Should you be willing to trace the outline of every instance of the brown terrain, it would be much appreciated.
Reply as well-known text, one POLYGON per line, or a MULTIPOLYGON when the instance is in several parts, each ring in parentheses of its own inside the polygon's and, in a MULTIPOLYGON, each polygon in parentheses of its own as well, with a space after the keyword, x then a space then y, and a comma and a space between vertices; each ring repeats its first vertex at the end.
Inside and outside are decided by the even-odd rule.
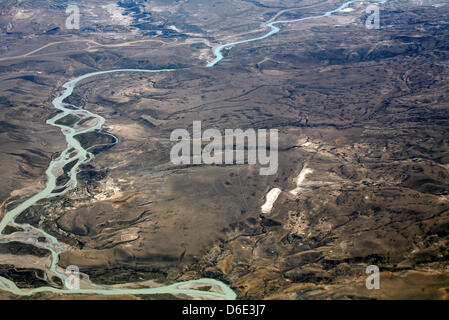
MULTIPOLYGON (((63 196, 43 201, 21 214, 16 221, 40 227, 72 248, 61 255, 59 266, 77 265, 95 283, 113 285, 152 280, 163 283, 211 277, 225 282, 242 299, 448 299, 449 288, 449 5, 442 1, 391 1, 381 6, 381 29, 366 29, 366 3, 353 3, 348 11, 325 18, 282 25, 280 33, 265 39, 224 50, 225 58, 213 68, 204 67, 213 59, 213 46, 265 34, 263 22, 312 16, 334 9, 344 1, 243 0, 221 1, 155 1, 151 6, 134 1, 121 11, 136 7, 152 16, 147 20, 132 12, 113 22, 105 9, 92 0, 81 5, 81 30, 64 30, 65 8, 43 1, 6 1, 0 5, 1 52, 0 59, 0 151, 1 163, 0 216, 44 187, 47 164, 65 145, 64 135, 44 122, 55 111, 51 103, 63 83, 84 73, 121 68, 148 69, 174 68, 173 72, 153 74, 129 73, 102 75, 79 83, 69 101, 106 118, 105 130, 120 139, 114 147, 96 148, 94 159, 79 171, 79 188, 63 196), (192 130, 192 121, 201 119, 203 128, 279 129, 279 170, 274 176, 260 176, 258 165, 175 165, 170 162, 170 133, 177 128, 192 130), (377 265, 381 271, 381 290, 366 290, 366 266, 377 265), (261 213, 267 192, 276 187, 283 190, 270 213, 261 213), (301 171, 305 178, 298 187, 297 178, 301 171)), ((37 287, 47 283, 45 274, 46 252, 11 244, 0 244, 0 275, 13 280, 21 287, 37 287), (3 262, 12 254, 21 255, 21 266, 3 262)), ((85 147, 108 140, 101 132, 80 137, 85 147)), ((31 298, 69 299, 57 294, 37 294, 31 298)), ((0 290, 0 299, 19 298, 0 290)), ((103 296, 79 295, 77 299, 108 298, 103 296)), ((113 298, 176 298, 171 296, 113 298)))

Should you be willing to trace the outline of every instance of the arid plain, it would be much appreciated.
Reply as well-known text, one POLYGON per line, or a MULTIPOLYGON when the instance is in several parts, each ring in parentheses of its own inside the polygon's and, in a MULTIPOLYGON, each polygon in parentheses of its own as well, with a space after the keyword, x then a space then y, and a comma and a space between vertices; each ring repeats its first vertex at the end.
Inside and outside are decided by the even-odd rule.
MULTIPOLYGON (((380 5, 381 29, 369 29, 365 26, 367 2, 357 2, 329 17, 284 24, 279 33, 265 39, 224 49, 224 59, 211 69, 205 66, 214 59, 215 46, 266 34, 266 22, 320 15, 345 1, 230 0, 222 1, 130 1, 124 2, 86 1, 80 3, 80 30, 65 29, 66 9, 53 1, 3 1, 0 5, 0 98, 1 216, 43 188, 47 166, 67 145, 60 130, 45 123, 55 112, 52 103, 64 82, 90 72, 117 69, 175 69, 158 74, 126 73, 103 75, 80 82, 68 102, 105 117, 104 130, 78 137, 85 147, 111 142, 110 132, 119 139, 116 145, 93 149, 95 156, 78 174, 79 187, 65 195, 43 201, 22 213, 15 221, 40 227, 71 248, 60 256, 59 266, 75 265, 94 283, 118 286, 157 285, 202 278, 219 279, 228 285, 240 299, 447 299, 449 294, 449 27, 449 5, 443 1, 390 1, 380 5), (170 133, 177 128, 191 129, 194 120, 201 120, 204 128, 279 129, 279 169, 274 176, 260 176, 258 165, 175 165, 170 162, 170 133), (365 267, 375 264, 381 269, 381 290, 365 289, 365 267), (270 212, 261 212, 268 192, 275 187, 282 191, 270 212)), ((62 285, 47 273, 49 252, 19 243, 0 244, 0 275, 13 280, 22 288, 62 285)), ((113 298, 105 296, 84 295, 70 296, 41 293, 30 298, 113 298)), ((180 295, 119 296, 123 298, 187 298, 180 295)), ((0 290, 1 299, 20 298, 0 290)), ((66 123, 82 120, 67 118, 66 123)))

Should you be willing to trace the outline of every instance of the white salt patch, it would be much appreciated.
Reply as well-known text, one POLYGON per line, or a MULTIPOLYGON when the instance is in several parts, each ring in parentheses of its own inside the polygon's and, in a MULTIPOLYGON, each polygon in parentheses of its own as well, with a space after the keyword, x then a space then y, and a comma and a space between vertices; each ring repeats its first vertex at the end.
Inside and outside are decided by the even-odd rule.
POLYGON ((265 204, 261 206, 262 213, 266 214, 271 213, 271 212, 273 208, 274 204, 281 193, 282 192, 281 189, 277 188, 273 188, 268 192, 266 196, 266 200, 265 204))

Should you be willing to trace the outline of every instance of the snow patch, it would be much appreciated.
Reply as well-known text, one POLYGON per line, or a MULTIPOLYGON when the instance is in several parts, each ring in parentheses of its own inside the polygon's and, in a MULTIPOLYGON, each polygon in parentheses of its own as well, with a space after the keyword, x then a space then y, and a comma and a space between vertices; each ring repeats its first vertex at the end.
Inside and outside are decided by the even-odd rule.
POLYGON ((117 25, 122 25, 127 26, 131 24, 132 20, 132 18, 128 16, 123 15, 124 11, 124 10, 115 3, 111 3, 107 5, 103 5, 102 8, 106 10, 109 14, 112 21, 114 23, 117 25))
POLYGON ((313 173, 313 170, 308 168, 304 167, 301 171, 297 178, 296 183, 297 187, 289 192, 294 195, 298 195, 301 190, 302 190, 300 187, 303 183, 307 175, 313 173))
POLYGON ((281 194, 282 190, 278 188, 273 188, 267 193, 266 198, 266 202, 261 207, 262 213, 266 214, 271 213, 271 212, 273 208, 274 204, 279 196, 281 194))

